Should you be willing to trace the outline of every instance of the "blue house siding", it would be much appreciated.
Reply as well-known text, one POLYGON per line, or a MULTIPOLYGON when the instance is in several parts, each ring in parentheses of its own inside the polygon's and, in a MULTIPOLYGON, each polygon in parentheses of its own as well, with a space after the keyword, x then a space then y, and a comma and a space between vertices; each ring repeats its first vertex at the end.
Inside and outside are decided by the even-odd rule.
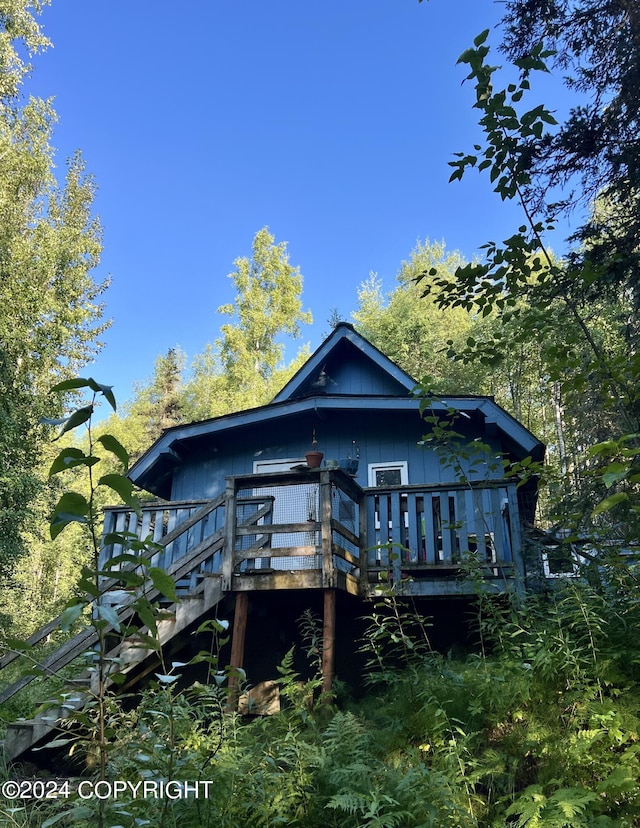
POLYGON ((407 396, 406 386, 402 385, 350 343, 346 342, 335 350, 323 365, 316 377, 312 376, 296 395, 296 398, 324 393, 334 395, 357 396, 407 396))
MULTIPOLYGON (((422 446, 418 443, 429 429, 419 415, 416 404, 414 411, 353 411, 348 409, 316 415, 313 411, 227 432, 219 436, 202 437, 185 455, 174 473, 170 500, 202 499, 214 497, 223 491, 227 476, 253 473, 253 461, 302 458, 311 448, 311 438, 315 429, 319 452, 323 452, 325 460, 346 458, 354 453, 354 440, 360 451, 359 467, 355 479, 363 488, 369 485, 368 466, 375 463, 408 462, 408 484, 439 484, 460 482, 462 471, 470 480, 494 480, 502 477, 502 470, 498 462, 492 467, 484 461, 485 455, 478 451, 475 465, 460 453, 453 465, 444 464, 430 446, 422 446)), ((470 442, 477 436, 477 424, 465 424, 470 442)), ((484 436, 484 441, 492 445, 495 457, 500 450, 499 441, 484 436)))

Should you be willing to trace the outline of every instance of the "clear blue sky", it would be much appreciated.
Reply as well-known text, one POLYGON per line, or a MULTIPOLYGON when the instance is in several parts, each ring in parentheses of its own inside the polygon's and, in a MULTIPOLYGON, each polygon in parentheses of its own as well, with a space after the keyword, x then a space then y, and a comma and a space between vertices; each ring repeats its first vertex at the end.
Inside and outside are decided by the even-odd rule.
POLYGON ((216 338, 222 320, 216 307, 234 299, 229 278, 235 257, 249 254, 253 235, 266 224, 278 241, 288 241, 291 264, 300 266, 304 279, 304 304, 315 317, 302 339, 315 349, 328 329, 327 319, 333 306, 347 319, 356 305, 357 287, 374 270, 391 290, 399 266, 420 239, 442 240, 471 257, 485 240, 506 238, 522 221, 518 210, 492 194, 487 178, 471 174, 461 183, 448 185, 452 152, 470 149, 478 135, 471 88, 455 60, 481 30, 496 24, 503 6, 487 0, 331 0, 321 2, 189 0, 181 4, 160 0, 53 0, 41 20, 55 47, 36 59, 28 91, 54 97, 59 119, 54 140, 61 161, 79 147, 99 187, 96 208, 104 226, 104 251, 98 277, 110 274, 114 282, 105 295, 106 315, 114 320, 96 365, 86 371, 114 386, 120 400, 129 398, 133 382, 151 376, 156 356, 177 344, 191 357, 216 338))

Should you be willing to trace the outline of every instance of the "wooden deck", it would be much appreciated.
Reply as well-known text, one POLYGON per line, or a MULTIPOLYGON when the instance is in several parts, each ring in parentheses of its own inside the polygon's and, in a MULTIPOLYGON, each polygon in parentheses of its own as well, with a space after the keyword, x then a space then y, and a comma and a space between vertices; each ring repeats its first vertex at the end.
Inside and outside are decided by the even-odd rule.
MULTIPOLYGON (((141 539, 150 538, 164 547, 151 564, 168 569, 183 557, 192 559, 199 547, 206 549, 212 536, 222 532, 225 540, 204 558, 194 558, 190 586, 201 573, 219 573, 225 592, 288 589, 342 589, 365 598, 376 593, 381 583, 402 583, 405 594, 432 595, 470 594, 474 588, 462 577, 471 564, 497 589, 523 577, 521 533, 515 484, 507 482, 362 488, 340 469, 314 470, 303 467, 293 471, 229 477, 225 492, 213 500, 151 503, 143 506, 141 516, 121 507, 106 510, 105 531, 129 532, 141 539)), ((104 547, 102 565, 123 550, 115 545, 104 547)))
MULTIPOLYGON (((515 484, 503 482, 487 485, 409 486, 363 489, 341 469, 310 469, 303 467, 293 471, 229 477, 225 491, 211 500, 145 503, 138 514, 121 506, 106 509, 100 568, 127 550, 112 533, 128 533, 130 540, 153 540, 158 546, 150 565, 164 568, 175 581, 180 601, 168 607, 168 620, 159 622, 158 633, 162 644, 183 641, 225 595, 236 594, 231 665, 242 666, 248 597, 254 591, 315 590, 324 593, 324 689, 332 686, 336 591, 344 591, 362 599, 373 598, 392 585, 403 595, 443 597, 473 594, 475 587, 463 577, 469 561, 495 592, 514 587, 522 575, 521 539, 515 484)), ((4 755, 11 760, 45 739, 57 725, 51 715, 9 726, 4 755)), ((156 667, 157 654, 124 640, 108 656, 118 656, 119 670, 127 674, 122 687, 127 690, 156 667)), ((46 658, 45 669, 55 673, 97 644, 96 631, 90 626, 46 658)), ((131 563, 112 565, 113 577, 103 579, 100 601, 114 606, 121 624, 131 617, 132 595, 118 581, 118 567, 132 567, 131 563)), ((0 704, 27 685, 35 676, 27 674, 0 693, 0 704)), ((32 645, 45 638, 56 625, 54 621, 32 636, 32 645)), ((140 589, 151 600, 160 597, 149 580, 140 589)), ((11 653, 0 660, 0 669, 19 656, 11 653)), ((80 675, 76 681, 82 686, 88 675, 80 675)))

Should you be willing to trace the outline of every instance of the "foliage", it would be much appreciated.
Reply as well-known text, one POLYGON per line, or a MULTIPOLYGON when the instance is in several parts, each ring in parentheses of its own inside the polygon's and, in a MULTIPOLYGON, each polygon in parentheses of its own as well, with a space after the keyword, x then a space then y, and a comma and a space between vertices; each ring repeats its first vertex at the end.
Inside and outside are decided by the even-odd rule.
MULTIPOLYGON (((472 167, 487 172, 496 192, 504 199, 517 199, 521 204, 526 223, 500 245, 492 241, 484 245, 485 260, 460 268, 452 275, 432 269, 425 277, 425 292, 442 307, 461 307, 490 321, 480 336, 470 338, 462 349, 449 340, 449 357, 463 362, 476 361, 501 367, 515 347, 534 351, 543 383, 550 392, 548 420, 555 423, 557 470, 562 479, 564 497, 556 517, 565 524, 589 530, 591 513, 612 483, 612 467, 599 462, 604 455, 584 453, 589 446, 611 437, 624 439, 626 449, 634 450, 637 430, 637 361, 629 344, 633 335, 633 288, 611 279, 609 262, 589 257, 594 241, 556 261, 544 240, 563 204, 541 208, 539 196, 546 191, 542 169, 536 165, 558 132, 555 118, 543 104, 528 109, 524 106, 535 72, 546 72, 552 51, 540 42, 514 60, 520 77, 501 89, 497 83, 498 67, 489 64, 488 30, 458 60, 469 68, 468 79, 474 81, 484 143, 475 145, 473 154, 457 153, 451 180, 459 179, 472 167), (596 477, 597 467, 606 477, 596 477)), ((614 513, 602 508, 595 512, 600 531, 631 539, 636 533, 633 502, 621 508, 622 498, 603 502, 620 507, 614 513), (627 530, 620 533, 620 519, 627 521, 627 530)), ((629 455, 625 473, 617 479, 633 490, 633 456, 629 455)))
POLYGON ((221 326, 221 336, 194 360, 192 380, 185 389, 189 414, 195 420, 252 407, 266 403, 297 369, 306 355, 304 350, 288 366, 282 363, 284 352, 281 336, 299 337, 301 324, 311 323, 311 312, 302 310, 302 278, 299 268, 290 265, 285 243, 277 243, 266 227, 257 233, 253 240, 251 257, 239 257, 234 263, 236 269, 229 275, 237 291, 234 303, 219 307, 218 312, 236 319, 221 326))
POLYGON ((447 252, 443 243, 432 243, 427 239, 413 250, 409 260, 403 262, 396 278, 398 285, 386 298, 382 292, 380 279, 374 274, 360 285, 358 292, 358 307, 353 316, 358 330, 368 339, 414 378, 424 379, 435 393, 481 393, 483 388, 483 373, 449 359, 441 345, 450 337, 461 346, 474 329, 474 319, 465 310, 458 308, 442 311, 433 300, 420 301, 421 289, 415 281, 419 274, 437 267, 451 274, 464 263, 459 252, 447 252))
POLYGON ((254 237, 251 258, 241 257, 235 261, 236 270, 229 275, 237 289, 236 302, 219 308, 219 313, 236 319, 221 326, 219 337, 193 358, 186 372, 186 356, 177 346, 156 359, 153 377, 138 387, 132 400, 123 406, 123 414, 111 416, 102 428, 115 435, 128 450, 132 460, 136 460, 161 433, 163 429, 186 422, 222 415, 267 403, 297 370, 309 353, 304 346, 288 364, 283 362, 285 337, 298 338, 301 325, 311 322, 311 312, 301 310, 302 277, 299 269, 290 265, 285 243, 277 243, 266 227, 254 237))
MULTIPOLYGON (((227 625, 212 618, 199 631, 212 633, 212 647, 195 658, 208 664, 207 684, 180 685, 181 662, 165 663, 155 635, 157 612, 143 595, 126 608, 98 603, 92 622, 100 636, 94 690, 86 706, 69 719, 85 733, 80 740, 72 728, 57 740, 95 762, 93 779, 120 780, 133 786, 116 799, 84 801, 76 797, 0 810, 3 823, 47 827, 72 820, 77 825, 227 826, 247 824, 348 828, 383 826, 554 826, 574 825, 633 826, 640 818, 640 799, 636 785, 640 740, 640 656, 633 631, 640 623, 638 570, 616 560, 589 565, 580 580, 556 584, 546 595, 496 596, 478 588, 476 617, 483 649, 458 659, 433 652, 426 633, 429 623, 403 598, 401 585, 387 586, 374 606, 362 646, 370 664, 371 690, 351 709, 337 709, 326 699, 314 700, 319 678, 301 683, 289 651, 278 671, 283 710, 274 716, 244 720, 227 710, 227 671, 218 663, 217 652, 227 625), (134 706, 125 704, 107 688, 118 662, 106 655, 105 635, 142 635, 148 647, 157 647, 162 668, 134 706), (170 779, 183 783, 207 782, 206 798, 141 798, 130 793, 138 784, 170 779), (145 628, 124 620, 122 610, 134 609, 145 628)), ((55 476, 68 466, 82 468, 92 481, 89 497, 67 491, 59 500, 52 519, 53 534, 78 524, 94 536, 94 494, 102 486, 135 502, 124 481, 111 471, 99 475, 98 446, 126 463, 126 452, 115 438, 89 434, 88 452, 64 445, 50 468, 55 476)), ((131 561, 144 571, 110 570, 107 575, 133 586, 148 577, 169 596, 173 590, 165 575, 146 565, 147 545, 129 540, 131 561)), ((305 650, 317 672, 319 665, 318 621, 308 612, 301 620, 305 650)), ((81 586, 95 600, 107 573, 97 568, 98 545, 93 569, 84 570, 81 586)), ((92 400, 60 423, 62 434, 79 425, 91 427, 92 400)), ((90 379, 60 383, 59 391, 82 387, 112 400, 110 389, 90 379)), ((63 622, 67 624, 80 615, 87 599, 70 601, 63 622)))
POLYGON ((611 261, 614 248, 627 264, 637 245, 637 204, 640 170, 637 139, 640 107, 640 69, 638 39, 640 20, 637 4, 626 0, 586 1, 558 0, 551 2, 512 0, 506 6, 503 50, 513 61, 529 54, 543 41, 551 54, 553 63, 563 74, 564 82, 572 92, 575 102, 559 130, 552 136, 547 136, 531 159, 530 173, 538 198, 560 194, 560 201, 552 204, 552 209, 576 210, 576 203, 588 206, 596 198, 604 199, 614 209, 616 217, 610 232, 603 235, 604 225, 595 214, 578 235, 596 240, 611 261))
MULTIPOLYGON (((164 356, 157 356, 153 376, 149 384, 140 388, 134 400, 128 408, 127 418, 132 425, 140 424, 142 446, 136 446, 138 455, 159 437, 163 430, 184 422, 184 407, 182 374, 186 363, 186 355, 178 348, 170 348, 164 356)), ((133 441, 130 435, 128 442, 131 446, 133 441)))
POLYGON ((0 452, 4 460, 0 481, 0 567, 7 568, 25 549, 25 532, 38 535, 40 523, 30 509, 38 496, 46 497, 46 486, 39 464, 47 430, 36 423, 45 410, 44 391, 55 381, 71 375, 99 348, 98 337, 104 329, 98 297, 107 285, 94 282, 90 272, 97 265, 101 249, 101 230, 91 211, 95 188, 79 154, 70 159, 64 184, 56 182, 51 137, 56 116, 49 100, 24 99, 22 86, 30 67, 24 61, 49 45, 35 18, 40 6, 24 0, 4 0, 0 16, 0 114, 0 278, 3 300, 0 310, 0 452))

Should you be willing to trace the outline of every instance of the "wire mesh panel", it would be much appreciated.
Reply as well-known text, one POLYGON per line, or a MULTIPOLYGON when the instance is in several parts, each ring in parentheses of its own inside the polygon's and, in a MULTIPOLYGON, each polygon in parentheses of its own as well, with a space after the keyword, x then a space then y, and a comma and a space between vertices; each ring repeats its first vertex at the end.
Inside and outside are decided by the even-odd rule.
MULTIPOLYGON (((359 505, 344 491, 335 484, 332 488, 331 500, 332 504, 332 519, 357 539, 359 534, 359 505)), ((332 546, 345 550, 355 557, 359 557, 359 543, 355 542, 334 528, 332 532, 332 546)))
POLYGON ((314 526, 319 520, 319 483, 302 483, 298 484, 256 486, 239 490, 237 497, 236 557, 242 558, 242 551, 250 553, 240 564, 240 572, 268 568, 279 570, 315 569, 322 565, 318 554, 278 555, 274 550, 289 550, 302 547, 319 547, 321 540, 321 531, 314 526), (301 528, 304 524, 310 524, 309 529, 301 528), (257 554, 263 550, 265 555, 257 554))

